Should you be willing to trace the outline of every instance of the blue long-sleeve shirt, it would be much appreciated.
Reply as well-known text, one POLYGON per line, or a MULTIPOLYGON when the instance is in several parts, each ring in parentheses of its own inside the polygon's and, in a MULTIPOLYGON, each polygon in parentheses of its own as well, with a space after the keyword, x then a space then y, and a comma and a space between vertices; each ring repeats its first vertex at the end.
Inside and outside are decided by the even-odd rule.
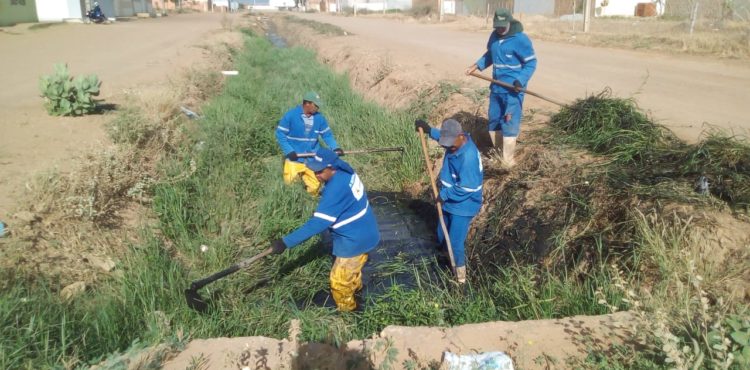
POLYGON ((291 248, 322 232, 328 227, 331 231, 333 242, 333 254, 338 257, 353 257, 370 251, 376 247, 380 240, 377 222, 369 203, 363 184, 356 173, 350 173, 342 170, 338 170, 326 184, 321 194, 320 201, 316 210, 311 218, 299 228, 284 237, 283 240, 287 247, 291 248))
MULTIPOLYGON (((304 153, 313 153, 317 151, 319 147, 319 137, 323 140, 330 149, 335 149, 339 148, 327 121, 325 117, 318 111, 311 116, 305 116, 301 104, 286 113, 280 120, 276 129, 276 139, 285 157, 293 151, 299 154, 304 153)), ((298 162, 304 163, 305 158, 299 158, 298 162)))
MULTIPOLYGON (((479 211, 482 204, 483 172, 483 168, 480 153, 469 135, 465 133, 467 142, 454 153, 446 152, 439 177, 441 185, 440 196, 443 201, 443 211, 460 216, 475 216, 479 211)), ((429 136, 437 142, 440 138, 440 130, 436 128, 431 128, 429 136)))
MULTIPOLYGON (((509 36, 501 37, 496 32, 492 32, 487 43, 487 51, 477 60, 476 64, 481 71, 493 65, 493 78, 497 80, 511 84, 517 79, 526 88, 536 68, 537 60, 531 41, 525 33, 521 32, 515 33, 509 36)), ((509 93, 509 90, 496 84, 491 84, 490 88, 493 93, 509 93)))

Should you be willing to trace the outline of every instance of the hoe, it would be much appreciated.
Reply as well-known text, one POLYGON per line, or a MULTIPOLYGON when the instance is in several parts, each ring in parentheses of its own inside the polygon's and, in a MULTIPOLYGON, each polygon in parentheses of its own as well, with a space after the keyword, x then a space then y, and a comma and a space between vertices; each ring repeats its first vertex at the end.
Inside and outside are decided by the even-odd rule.
POLYGON ((234 273, 249 266, 258 260, 272 253, 272 248, 268 248, 257 255, 239 262, 225 269, 202 279, 192 282, 189 289, 184 290, 187 304, 190 308, 203 313, 208 307, 207 301, 202 298, 198 292, 199 289, 211 283, 234 273))

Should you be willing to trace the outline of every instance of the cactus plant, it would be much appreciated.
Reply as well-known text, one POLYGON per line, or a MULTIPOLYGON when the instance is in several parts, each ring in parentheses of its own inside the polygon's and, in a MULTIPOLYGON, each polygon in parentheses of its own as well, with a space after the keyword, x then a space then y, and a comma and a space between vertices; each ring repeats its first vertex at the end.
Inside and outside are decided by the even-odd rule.
POLYGON ((45 107, 50 115, 66 116, 71 115, 76 116, 90 113, 96 110, 97 104, 97 100, 93 98, 99 95, 101 83, 96 75, 80 76, 73 78, 70 74, 66 64, 56 64, 54 74, 42 76, 39 83, 40 90, 45 100, 45 107))

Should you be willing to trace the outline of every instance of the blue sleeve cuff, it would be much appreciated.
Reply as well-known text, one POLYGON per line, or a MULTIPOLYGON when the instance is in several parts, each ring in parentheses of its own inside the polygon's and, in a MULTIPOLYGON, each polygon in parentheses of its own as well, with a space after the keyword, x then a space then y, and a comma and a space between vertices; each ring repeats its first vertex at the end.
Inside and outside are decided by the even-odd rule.
POLYGON ((292 248, 302 243, 312 237, 322 232, 334 222, 332 222, 316 217, 311 217, 304 225, 282 238, 282 239, 288 248, 292 248))
POLYGON ((436 141, 439 141, 440 137, 440 130, 436 128, 432 127, 429 134, 432 139, 436 141))

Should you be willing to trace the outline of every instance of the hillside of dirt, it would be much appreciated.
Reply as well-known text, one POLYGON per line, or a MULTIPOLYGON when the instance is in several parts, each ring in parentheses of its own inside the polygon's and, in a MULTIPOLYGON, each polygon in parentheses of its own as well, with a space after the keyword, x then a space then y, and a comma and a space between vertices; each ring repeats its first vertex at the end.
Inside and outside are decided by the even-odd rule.
MULTIPOLYGON (((368 338, 335 346, 319 343, 301 343, 298 338, 300 330, 297 320, 290 322, 289 339, 249 337, 194 339, 183 347, 164 344, 142 350, 133 350, 103 363, 100 368, 147 368, 151 366, 172 369, 381 368, 439 368, 445 351, 464 354, 503 350, 512 357, 517 368, 534 369, 566 368, 582 362, 594 351, 608 353, 616 344, 634 346, 639 323, 636 313, 624 312, 599 316, 574 316, 560 319, 481 323, 450 328, 390 326, 368 338)), ((448 117, 458 117, 486 150, 487 138, 482 136, 486 113, 485 84, 459 74, 480 47, 466 51, 465 45, 482 45, 484 33, 466 34, 447 32, 448 27, 382 19, 321 18, 305 14, 300 16, 339 23, 346 34, 324 35, 283 16, 246 15, 232 19, 237 24, 247 24, 259 32, 277 32, 293 45, 302 45, 317 51, 318 59, 339 72, 346 73, 355 89, 369 100, 400 110, 416 99, 435 103, 427 113, 433 125, 448 117), (441 41, 438 49, 423 48, 431 37, 441 41)), ((478 230, 518 229, 516 237, 544 247, 549 234, 534 221, 552 219, 556 215, 530 213, 549 196, 576 187, 595 199, 602 186, 582 186, 586 173, 581 173, 575 165, 594 161, 589 154, 550 152, 545 135, 522 136, 518 168, 511 172, 501 170, 487 149, 486 203, 501 204, 521 188, 525 197, 517 202, 522 208, 493 227, 485 227, 491 215, 481 214, 470 238, 485 238, 478 230)), ((28 258, 42 271, 61 264, 79 266, 81 270, 113 268, 117 263, 85 250, 93 246, 103 249, 125 243, 110 233, 92 243, 86 228, 64 231, 66 218, 42 217, 32 210, 21 214, 29 244, 34 248, 46 248, 55 253, 28 258), (81 249, 55 248, 61 237, 69 238, 81 249)), ((720 266, 733 259, 746 259, 750 236, 750 226, 745 215, 714 209, 659 207, 664 213, 690 217, 690 227, 701 228, 701 262, 720 266)), ((240 46, 240 38, 224 16, 195 14, 185 15, 177 39, 186 41, 197 23, 209 29, 199 38, 197 50, 184 44, 160 61, 145 62, 145 66, 159 65, 168 70, 179 64, 194 65, 211 45, 221 45, 223 60, 208 59, 217 66, 228 67, 232 61, 231 49, 240 46)), ((132 104, 123 97, 137 91, 143 105, 166 86, 164 79, 149 88, 122 76, 122 95, 105 95, 106 102, 119 105, 132 104)), ((545 127, 557 106, 527 99, 525 129, 528 133, 545 127)), ((733 271, 722 283, 730 296, 746 301, 750 296, 750 271, 733 271)), ((571 98, 560 81, 550 80, 549 70, 541 70, 535 86, 571 98)), ((628 209, 644 206, 635 199, 607 205, 602 214, 617 215, 628 209)), ((19 85, 20 92, 26 89, 27 105, 15 113, 22 115, 39 110, 25 79, 19 85)), ((106 115, 90 117, 92 137, 82 141, 87 143, 104 134, 99 126, 106 115)), ((126 224, 148 218, 118 209, 115 219, 126 224)), ((129 60, 158 53, 163 45, 158 43, 146 51, 128 50, 129 60)), ((173 312, 152 311, 162 326, 170 328, 173 312)), ((574 273, 584 277, 594 269, 585 258, 576 265, 574 273)), ((178 262, 182 256, 165 236, 163 250, 178 262)), ((720 81, 744 81, 746 69, 728 63, 737 76, 720 81)), ((414 198, 425 194, 426 184, 417 183, 407 190, 414 198)), ((625 53, 618 70, 625 70, 633 59, 643 56, 625 53)), ((730 102, 729 115, 743 115, 743 105, 730 102)), ((91 276, 73 271, 63 279, 85 280, 91 276)), ((163 107, 164 118, 179 115, 176 107, 163 107)), ((667 89, 676 89, 682 82, 677 71, 667 89)), ((19 172, 25 165, 29 173, 34 169, 29 163, 13 162, 19 172)), ((675 108, 680 114, 694 115, 698 109, 692 104, 689 111, 675 108)), ((541 46, 552 60, 556 45, 541 46)), ((30 134, 19 128, 29 124, 15 121, 17 135, 30 134)), ((196 98, 189 107, 199 111, 202 100, 196 98)), ((197 86, 207 90, 221 88, 221 83, 216 84, 197 86)), ((703 63, 693 62, 710 75, 714 72, 703 63)), ((72 131, 63 139, 68 143, 80 132, 72 131)), ((163 140, 159 149, 169 150, 170 140, 163 140)), ((698 135, 695 125, 682 134, 698 135)), ((36 127, 31 136, 40 135, 44 128, 36 127)), ((156 80, 150 68, 142 74, 156 80)), ((468 256, 472 263, 486 256, 468 256)), ((48 153, 38 158, 49 160, 55 153, 48 153)), ((632 75, 619 78, 633 84, 632 75)), ((94 222, 96 232, 107 229, 94 222)), ((177 342, 184 338, 179 328, 177 342)), ((660 104, 672 104, 666 97, 660 104)), ((720 90, 718 82, 709 86, 720 90)), ((737 84, 728 88, 743 90, 737 84)), ((199 68, 210 70, 210 63, 199 68)), ((582 48, 581 53, 596 53, 582 48)), ((22 158, 23 150, 14 155, 22 158)))
MULTIPOLYGON (((316 343, 298 343, 293 333, 287 341, 260 337, 201 339, 194 340, 182 351, 164 364, 165 368, 177 369, 196 364, 206 369, 243 368, 347 368, 343 364, 358 364, 359 368, 412 365, 418 368, 434 368, 441 365, 444 351, 464 354, 493 351, 503 351, 509 354, 518 368, 529 369, 565 368, 567 364, 580 362, 594 349, 606 351, 613 346, 632 340, 636 318, 629 312, 614 315, 578 317, 555 320, 486 323, 449 328, 421 328, 389 327, 368 339, 350 342, 338 348, 316 343)), ((268 32, 278 32, 294 45, 302 45, 316 50, 320 60, 342 73, 347 73, 353 86, 368 99, 393 108, 405 108, 407 103, 420 94, 435 92, 435 87, 446 80, 445 68, 418 61, 424 53, 403 48, 379 47, 365 41, 369 37, 349 34, 331 37, 321 37, 307 27, 279 17, 272 18, 276 26, 271 26, 260 17, 261 25, 268 32)), ((469 97, 483 87, 454 79, 458 94, 453 94, 430 111, 431 120, 436 123, 448 116, 461 116, 476 126, 480 141, 485 105, 484 99, 469 97)), ((723 251, 721 260, 745 247, 750 239, 749 231, 740 231, 746 223, 717 213, 701 215, 712 228, 714 237, 708 243, 723 251), (727 227, 717 227, 717 218, 724 220, 719 222, 727 227)), ((554 108, 543 104, 529 104, 527 127, 531 130, 545 126, 554 108)), ((519 153, 531 162, 538 161, 544 149, 531 145, 519 153)), ((489 175, 487 188, 500 190, 508 181, 501 176, 489 175)), ((746 286, 736 283, 735 295, 742 297, 750 293, 746 286)), ((564 179, 547 186, 567 186, 564 179)), ((541 188, 534 193, 540 198, 545 190, 541 188)))

